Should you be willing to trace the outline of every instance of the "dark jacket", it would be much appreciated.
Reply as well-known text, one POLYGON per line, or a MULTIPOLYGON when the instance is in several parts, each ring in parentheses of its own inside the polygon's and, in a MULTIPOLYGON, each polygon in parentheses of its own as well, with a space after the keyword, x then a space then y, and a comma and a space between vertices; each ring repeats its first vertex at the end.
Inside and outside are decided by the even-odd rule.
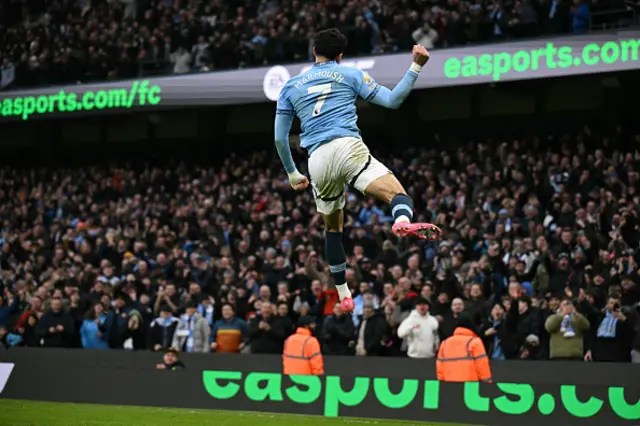
POLYGON ((596 336, 591 349, 593 360, 600 362, 630 362, 630 354, 632 347, 632 341, 634 333, 634 326, 632 318, 627 318, 624 322, 617 321, 615 329, 615 337, 610 338, 597 336, 597 330, 604 318, 604 314, 600 316, 598 321, 593 324, 591 328, 596 330, 596 336))
POLYGON ((179 360, 171 364, 169 364, 163 363, 165 367, 165 370, 171 371, 175 371, 184 370, 185 368, 185 366, 183 362, 179 360))
POLYGON ((103 326, 107 341, 110 347, 116 349, 122 349, 125 341, 130 338, 132 338, 134 342, 134 349, 141 349, 144 345, 144 341, 140 344, 142 329, 130 330, 128 326, 129 321, 133 316, 137 316, 140 321, 140 327, 142 327, 142 318, 140 312, 131 306, 128 306, 118 311, 114 310, 108 313, 105 322, 103 326))
MULTIPOLYGON (((0 325, 8 325, 10 321, 12 316, 17 313, 20 301, 19 297, 15 296, 14 297, 11 304, 0 307, 0 325)), ((6 301, 6 297, 4 300, 6 301)))
POLYGON ((75 328, 74 322, 71 316, 63 310, 57 313, 50 310, 42 316, 37 326, 37 336, 42 339, 42 347, 67 347, 71 344, 75 328), (58 331, 50 332, 50 328, 55 328, 59 325, 63 327, 63 331, 58 331))
POLYGON ((174 334, 179 322, 178 318, 174 317, 170 317, 167 321, 160 317, 151 322, 148 333, 147 348, 153 351, 156 345, 160 345, 162 350, 168 349, 172 344, 174 334))
POLYGON ((349 315, 343 315, 337 318, 334 314, 325 319, 323 330, 324 352, 331 355, 347 355, 351 353, 351 349, 349 346, 349 342, 354 340, 354 334, 355 330, 353 322, 349 315))
POLYGON ((24 325, 24 332, 22 335, 22 341, 21 345, 28 347, 36 347, 40 346, 40 339, 37 332, 38 324, 32 327, 28 323, 24 325))
POLYGON ((440 340, 443 341, 453 335, 455 329, 458 325, 458 320, 451 311, 450 311, 442 315, 443 319, 440 323, 440 326, 438 331, 440 336, 440 340))
POLYGON ((364 346, 367 356, 380 356, 383 350, 382 341, 384 339, 387 328, 386 318, 379 314, 375 314, 367 320, 362 319, 359 324, 359 326, 354 339, 357 345, 359 333, 365 323, 364 338, 364 346))
POLYGON ((479 299, 479 300, 470 299, 465 302, 465 311, 470 315, 473 320, 478 326, 482 324, 485 319, 489 316, 489 311, 487 302, 484 300, 479 299))
MULTIPOLYGON (((520 314, 517 309, 511 309, 509 313, 511 315, 517 315, 517 324, 516 329, 515 342, 520 350, 525 346, 525 342, 528 336, 533 335, 537 336, 539 339, 542 327, 540 312, 537 308, 530 307, 524 314, 520 314)), ((517 307, 518 303, 516 300, 511 303, 517 307)))
POLYGON ((287 328, 287 324, 278 317, 274 315, 265 320, 260 314, 250 320, 248 330, 248 335, 251 353, 257 354, 261 353, 272 354, 281 354, 282 352, 285 339, 289 336, 290 332, 287 328), (266 331, 259 328, 259 323, 264 320, 270 326, 270 330, 266 331))
POLYGON ((518 317, 513 315, 508 312, 500 322, 494 322, 492 318, 487 317, 480 328, 479 336, 483 339, 488 357, 492 360, 495 352, 497 356, 496 343, 500 347, 505 359, 513 359, 517 357, 519 348, 516 342, 516 334, 518 317), (486 336, 485 332, 491 328, 495 328, 497 334, 492 336, 486 336))

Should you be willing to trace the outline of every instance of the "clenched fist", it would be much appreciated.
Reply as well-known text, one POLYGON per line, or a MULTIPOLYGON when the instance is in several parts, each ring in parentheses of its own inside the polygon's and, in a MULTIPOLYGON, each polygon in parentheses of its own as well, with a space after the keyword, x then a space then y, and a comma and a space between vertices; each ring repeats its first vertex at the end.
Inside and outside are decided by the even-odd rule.
POLYGON ((425 65, 428 61, 430 57, 429 53, 424 46, 419 45, 415 45, 413 48, 413 61, 417 64, 421 66, 425 65))
POLYGON ((289 178, 291 186, 294 190, 299 191, 303 190, 307 188, 309 184, 308 178, 297 171, 292 172, 294 173, 289 174, 289 178))

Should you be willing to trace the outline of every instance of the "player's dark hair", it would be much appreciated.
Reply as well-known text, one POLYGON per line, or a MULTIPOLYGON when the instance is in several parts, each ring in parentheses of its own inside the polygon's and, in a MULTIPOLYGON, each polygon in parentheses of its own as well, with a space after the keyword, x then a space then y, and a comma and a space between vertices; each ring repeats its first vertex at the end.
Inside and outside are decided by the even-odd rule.
POLYGON ((335 60, 338 56, 344 52, 347 44, 347 39, 337 28, 333 28, 321 31, 316 34, 314 48, 315 46, 315 52, 317 56, 321 56, 330 60, 335 60))

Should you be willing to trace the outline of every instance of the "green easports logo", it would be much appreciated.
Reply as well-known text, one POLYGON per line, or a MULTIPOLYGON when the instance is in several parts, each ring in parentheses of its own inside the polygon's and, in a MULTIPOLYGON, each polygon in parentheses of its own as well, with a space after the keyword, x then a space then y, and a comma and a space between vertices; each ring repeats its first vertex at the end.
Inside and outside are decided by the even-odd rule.
POLYGON ((571 45, 557 45, 549 43, 534 49, 521 49, 505 52, 449 58, 444 64, 444 75, 450 79, 457 79, 484 76, 491 76, 493 81, 499 81, 506 74, 512 72, 522 73, 539 70, 545 70, 551 73, 555 70, 584 67, 591 67, 600 65, 611 66, 621 63, 639 60, 640 40, 636 39, 619 40, 600 43, 593 42, 585 45, 579 51, 575 51, 571 45))
POLYGON ((135 80, 128 84, 124 82, 121 87, 106 89, 89 90, 81 93, 67 92, 62 89, 55 93, 35 96, 19 96, 0 100, 0 116, 7 117, 21 117, 24 121, 35 114, 69 113, 74 112, 111 109, 128 109, 148 105, 158 105, 162 100, 162 88, 158 85, 151 84, 149 80, 135 80))
MULTIPOLYGON (((340 376, 288 376, 293 385, 284 388, 283 375, 278 373, 251 372, 246 375, 236 371, 210 371, 203 371, 203 384, 210 396, 218 400, 229 400, 239 396, 241 391, 249 400, 257 402, 280 402, 287 401, 296 404, 323 403, 323 416, 334 417, 339 415, 340 407, 357 407, 371 394, 381 406, 392 409, 401 409, 407 407, 417 399, 425 410, 438 410, 440 406, 440 382, 433 380, 404 379, 400 392, 391 392, 388 378, 356 377, 350 390, 343 388, 340 376)), ((496 385, 503 395, 493 398, 481 396, 479 383, 464 383, 463 402, 467 409, 474 412, 496 411, 509 415, 522 415, 535 410, 545 416, 553 414, 557 407, 556 397, 550 394, 535 395, 534 387, 528 384, 498 383, 496 385)), ((559 391, 559 401, 567 412, 577 418, 589 418, 599 413, 606 402, 601 399, 592 396, 586 401, 581 401, 576 394, 577 389, 576 385, 561 385, 559 391)), ((612 410, 621 420, 640 420, 640 401, 630 405, 625 399, 623 387, 608 387, 608 403, 612 410)))

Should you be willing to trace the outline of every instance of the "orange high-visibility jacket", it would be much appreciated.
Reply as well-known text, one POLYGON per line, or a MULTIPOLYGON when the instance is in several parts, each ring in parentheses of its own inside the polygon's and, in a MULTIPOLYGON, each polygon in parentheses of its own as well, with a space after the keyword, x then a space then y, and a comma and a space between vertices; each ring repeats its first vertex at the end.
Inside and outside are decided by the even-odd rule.
POLYGON ((284 375, 320 375, 324 374, 324 364, 318 340, 311 335, 311 331, 305 328, 297 328, 296 333, 292 335, 285 341, 283 355, 284 375))
POLYGON ((436 364, 437 376, 438 380, 446 382, 476 382, 480 381, 491 382, 492 378, 489 362, 482 340, 472 331, 466 328, 461 327, 457 327, 451 337, 443 341, 439 349, 436 364))

